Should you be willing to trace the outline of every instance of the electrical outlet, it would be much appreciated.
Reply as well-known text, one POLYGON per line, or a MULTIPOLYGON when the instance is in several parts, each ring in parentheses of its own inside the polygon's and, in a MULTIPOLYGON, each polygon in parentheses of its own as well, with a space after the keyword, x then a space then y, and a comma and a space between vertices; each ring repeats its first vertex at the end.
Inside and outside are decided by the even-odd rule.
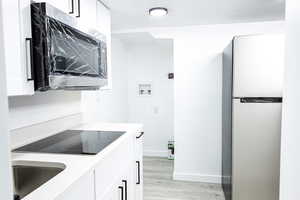
POLYGON ((158 114, 159 112, 159 107, 157 106, 155 106, 153 110, 154 112, 154 114, 158 114))

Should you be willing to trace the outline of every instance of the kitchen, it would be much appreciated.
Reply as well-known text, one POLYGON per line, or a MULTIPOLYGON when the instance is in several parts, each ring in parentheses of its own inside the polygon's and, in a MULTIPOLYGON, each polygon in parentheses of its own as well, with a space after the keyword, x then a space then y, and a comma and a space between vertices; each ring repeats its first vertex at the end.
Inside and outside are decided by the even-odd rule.
MULTIPOLYGON (((1 66, 10 66, 1 69, 1 108, 3 112, 0 125, 1 131, 1 177, 5 177, 0 186, 1 199, 11 199, 13 194, 11 166, 22 166, 26 160, 31 164, 51 166, 61 172, 22 199, 134 199, 143 199, 142 191, 148 195, 165 191, 151 191, 159 188, 149 188, 149 174, 145 174, 143 181, 143 154, 147 163, 149 158, 165 159, 172 166, 171 177, 175 182, 202 183, 198 188, 216 185, 221 192, 222 162, 222 99, 223 51, 235 36, 263 34, 267 35, 278 34, 286 36, 285 59, 285 67, 283 89, 283 113, 281 139, 280 199, 295 199, 299 193, 296 187, 299 165, 297 153, 299 137, 296 133, 298 129, 297 104, 299 97, 297 83, 298 46, 299 3, 288 0, 286 2, 277 0, 262 3, 258 1, 243 5, 231 0, 231 6, 220 4, 217 8, 218 14, 206 8, 215 9, 210 3, 190 1, 186 4, 175 0, 173 3, 129 0, 123 3, 115 0, 102 2, 94 0, 82 1, 46 1, 50 5, 58 9, 72 21, 76 21, 83 32, 92 27, 105 36, 105 40, 97 35, 92 37, 103 49, 107 45, 107 68, 103 68, 104 75, 99 83, 100 90, 88 91, 79 87, 74 91, 74 86, 91 86, 87 80, 79 76, 80 81, 68 80, 68 75, 63 75, 64 79, 56 79, 47 86, 47 81, 38 81, 43 87, 37 87, 37 80, 43 76, 36 76, 35 71, 37 59, 30 56, 37 50, 32 45, 38 44, 29 39, 35 38, 31 28, 31 1, 10 1, 2 0, 1 5, 1 62, 1 66), (76 130, 114 132, 126 132, 96 155, 83 156, 49 153, 16 153, 11 151, 23 146, 62 132, 69 129, 76 130), (168 141, 175 141, 175 161, 168 161, 168 141), (161 17, 149 16, 151 8, 165 7, 159 10, 166 16, 161 17), (143 148, 139 142, 143 140, 143 148), (71 85, 56 85, 66 83, 71 85)), ((85 47, 90 53, 82 52, 76 56, 78 63, 95 62, 90 55, 100 53, 93 51, 93 46, 84 47, 70 42, 72 46, 67 52, 85 47)), ((206 193, 198 199, 206 199, 223 198, 206 193)), ((53 41, 69 40, 55 33, 58 29, 53 28, 53 34, 57 36, 53 41)), ((54 15, 58 23, 62 20, 59 15, 54 15)), ((156 197, 145 195, 144 200, 156 197)), ((59 43, 53 43, 63 48, 68 48, 59 43)), ((58 58, 57 62, 67 62, 58 58)), ((68 69, 65 64, 59 66, 68 69)), ((170 199, 177 199, 170 194, 170 199)), ((89 144, 85 137, 83 141, 89 144)))

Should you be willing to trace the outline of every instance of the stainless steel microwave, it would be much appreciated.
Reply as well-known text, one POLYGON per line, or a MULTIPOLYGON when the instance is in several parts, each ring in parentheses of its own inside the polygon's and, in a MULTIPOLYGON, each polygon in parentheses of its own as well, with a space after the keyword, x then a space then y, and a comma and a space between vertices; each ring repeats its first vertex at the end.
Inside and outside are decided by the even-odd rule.
POLYGON ((31 3, 32 35, 32 59, 34 75, 35 90, 43 91, 60 89, 69 90, 95 90, 107 84, 107 49, 105 37, 100 33, 94 30, 85 30, 78 25, 77 19, 46 3, 31 3))

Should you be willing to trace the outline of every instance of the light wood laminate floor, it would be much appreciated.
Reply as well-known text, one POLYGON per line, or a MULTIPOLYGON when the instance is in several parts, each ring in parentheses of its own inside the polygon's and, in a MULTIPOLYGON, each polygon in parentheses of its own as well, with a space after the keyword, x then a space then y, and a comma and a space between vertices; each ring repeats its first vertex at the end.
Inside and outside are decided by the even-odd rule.
POLYGON ((223 192, 220 185, 216 184, 211 184, 191 182, 177 181, 172 180, 173 166, 173 161, 168 160, 168 159, 152 157, 144 157, 144 200, 224 200, 223 192))

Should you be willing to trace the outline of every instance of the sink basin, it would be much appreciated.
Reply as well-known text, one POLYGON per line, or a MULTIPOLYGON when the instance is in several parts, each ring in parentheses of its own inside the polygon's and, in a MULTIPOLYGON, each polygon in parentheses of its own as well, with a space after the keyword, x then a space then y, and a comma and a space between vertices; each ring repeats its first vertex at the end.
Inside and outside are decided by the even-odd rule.
POLYGON ((51 179, 53 178, 65 169, 65 165, 61 163, 36 162, 20 161, 15 161, 17 162, 13 162, 13 169, 14 189, 15 199, 21 199, 41 186, 51 179))

